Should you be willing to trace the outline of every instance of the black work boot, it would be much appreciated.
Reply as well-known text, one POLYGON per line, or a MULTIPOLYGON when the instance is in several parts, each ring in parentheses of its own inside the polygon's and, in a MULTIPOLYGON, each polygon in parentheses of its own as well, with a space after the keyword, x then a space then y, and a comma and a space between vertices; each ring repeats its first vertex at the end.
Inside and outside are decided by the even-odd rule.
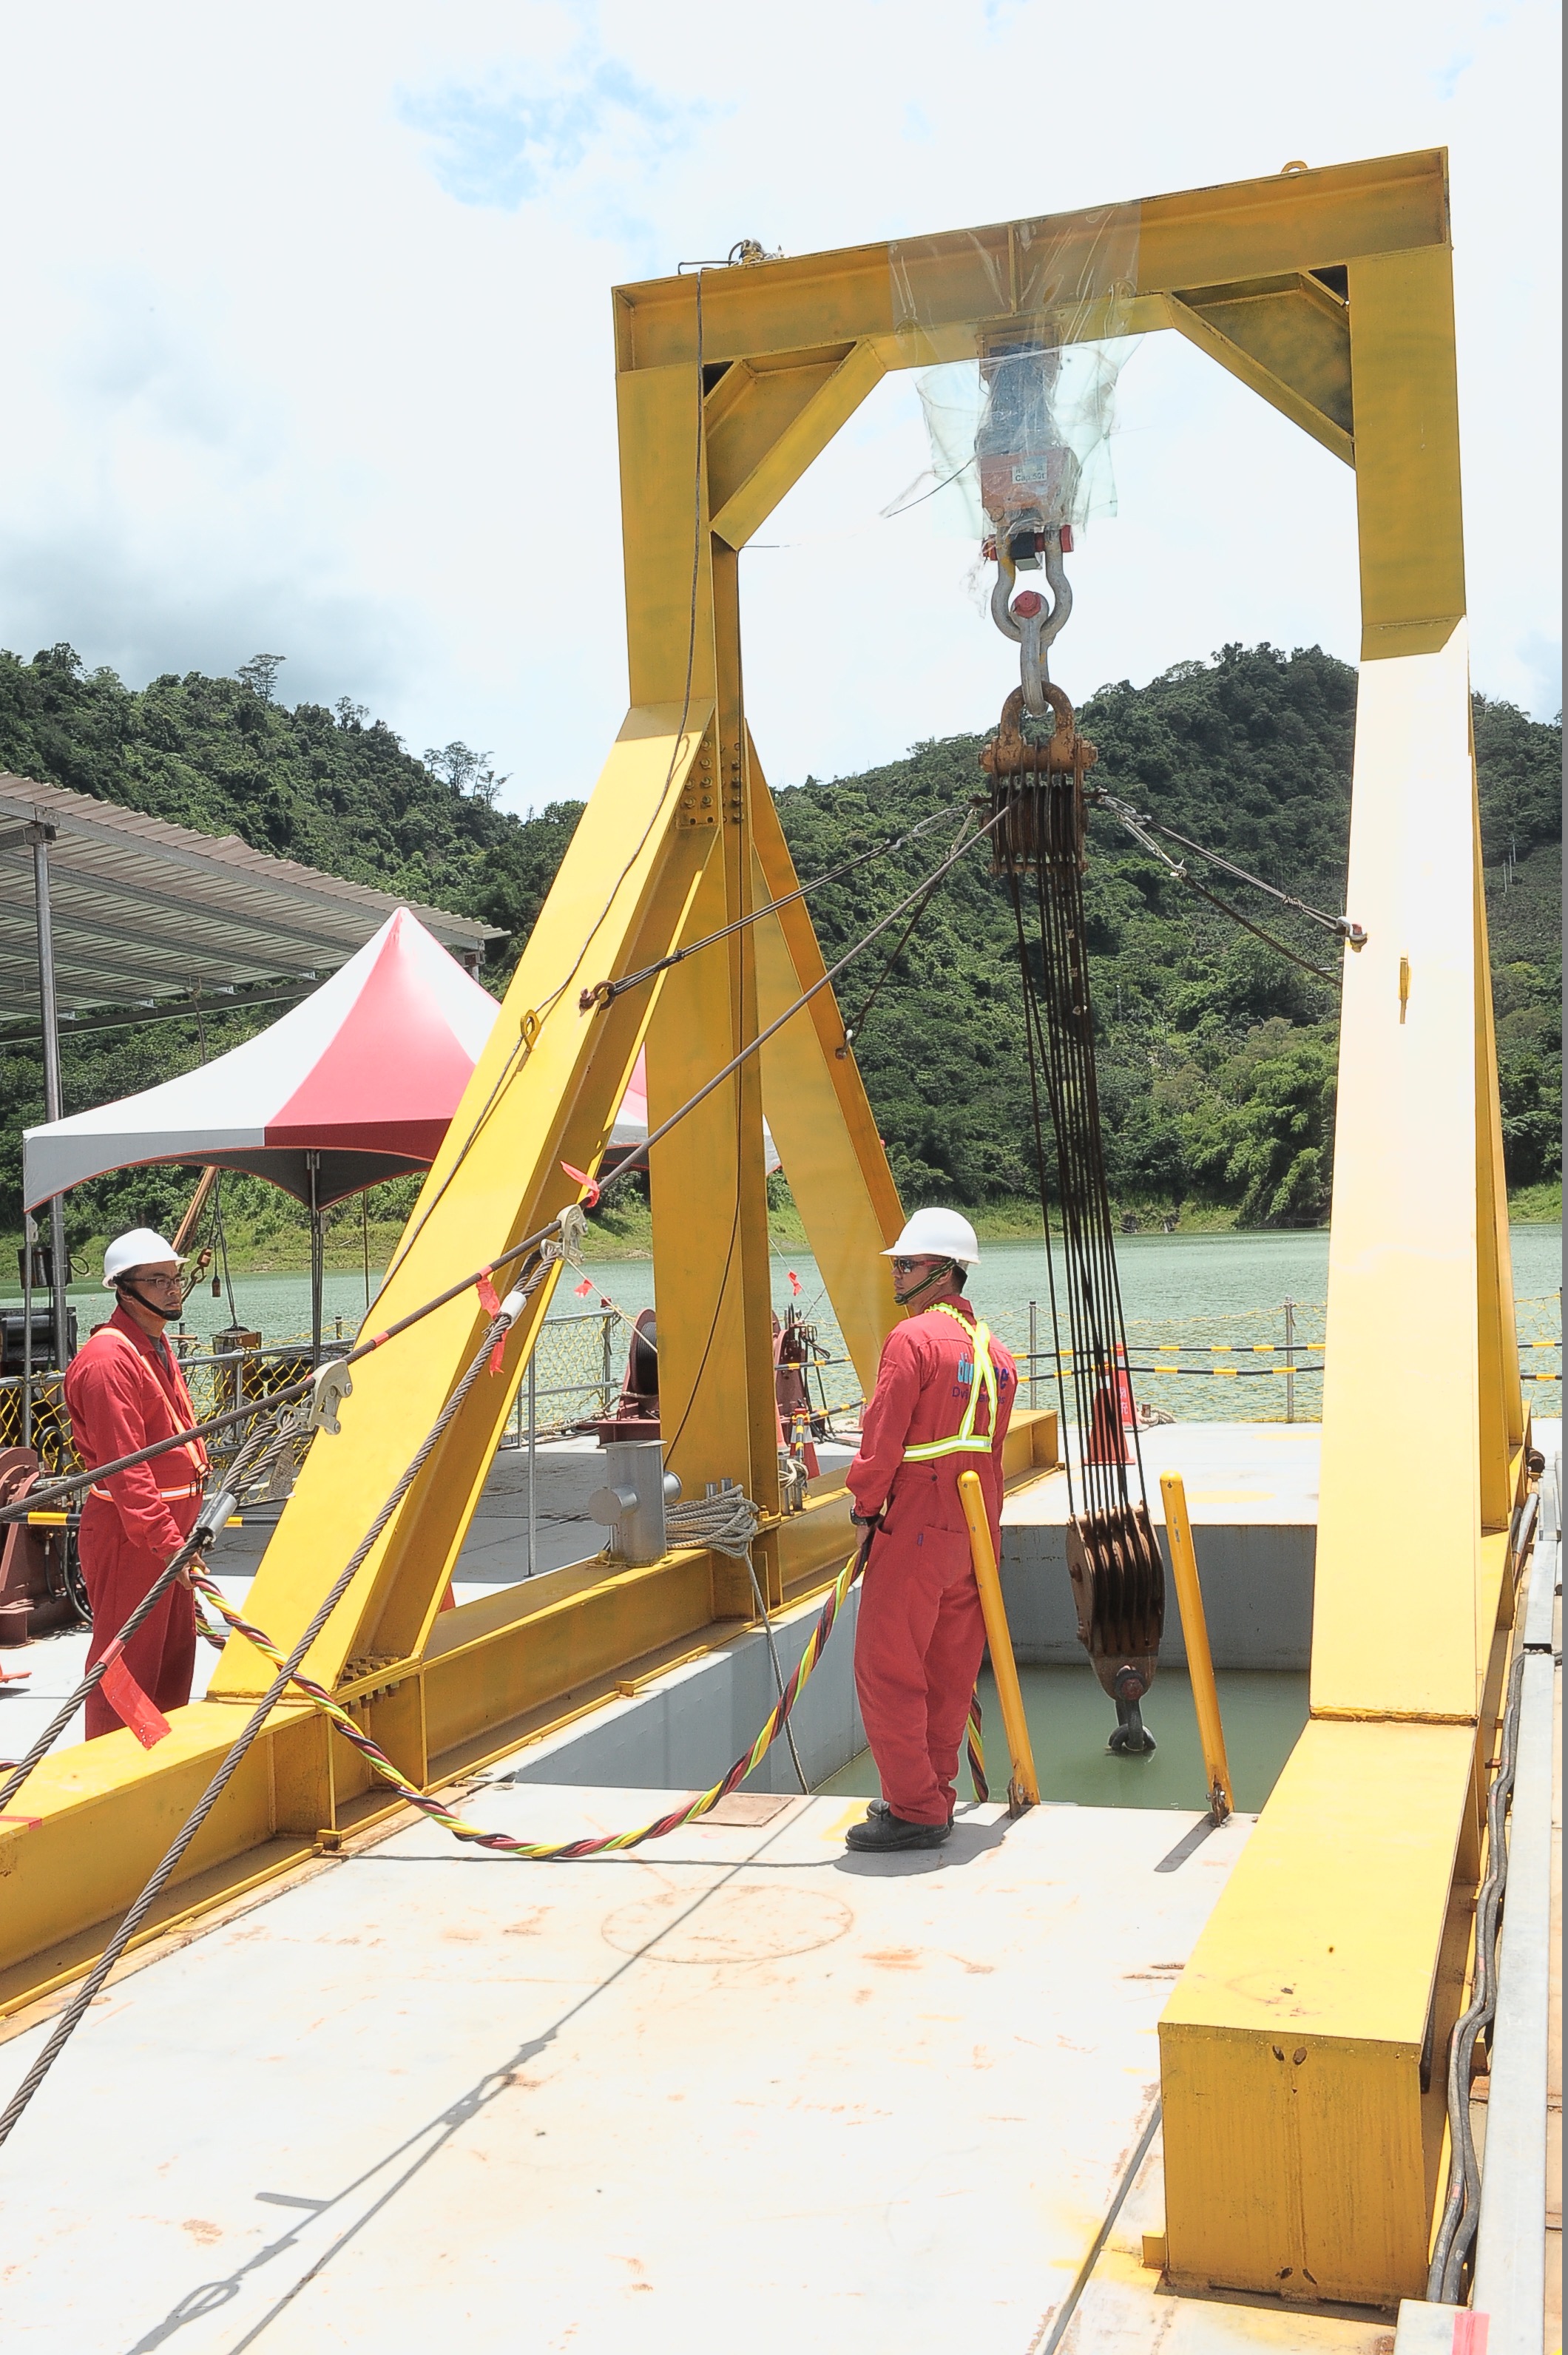
POLYGON ((865 1820, 850 1827, 846 1835, 846 1845, 855 1851, 879 1853, 939 1848, 951 1837, 952 1824, 930 1825, 913 1823, 898 1817, 882 1801, 880 1812, 869 1812, 865 1820))
MULTIPOLYGON (((869 1800, 867 1813, 869 1817, 887 1817, 892 1812, 885 1797, 880 1796, 869 1800)), ((950 1827, 955 1817, 950 1811, 948 1820, 950 1827)))

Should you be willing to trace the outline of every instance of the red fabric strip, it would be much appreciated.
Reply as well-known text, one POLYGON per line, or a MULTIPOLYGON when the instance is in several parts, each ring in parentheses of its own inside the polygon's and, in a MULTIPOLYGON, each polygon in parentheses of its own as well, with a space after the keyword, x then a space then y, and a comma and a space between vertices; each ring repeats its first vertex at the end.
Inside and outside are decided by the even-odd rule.
POLYGON ((172 1731, 169 1722, 141 1687, 120 1656, 120 1647, 117 1642, 105 1657, 107 1663, 99 1687, 123 1722, 145 1750, 152 1748, 172 1731))
MULTIPOLYGON (((491 1271, 487 1268, 480 1273, 475 1286, 481 1303, 488 1317, 493 1319, 499 1314, 501 1304, 491 1279, 491 1271)), ((491 1352, 488 1369, 492 1377, 499 1374, 504 1370, 505 1333, 497 1336, 491 1352)))
POLYGON ((584 1207, 592 1209, 598 1203, 600 1197, 600 1188, 596 1180, 586 1173, 563 1161, 560 1166, 566 1175, 586 1189, 586 1201, 584 1207))

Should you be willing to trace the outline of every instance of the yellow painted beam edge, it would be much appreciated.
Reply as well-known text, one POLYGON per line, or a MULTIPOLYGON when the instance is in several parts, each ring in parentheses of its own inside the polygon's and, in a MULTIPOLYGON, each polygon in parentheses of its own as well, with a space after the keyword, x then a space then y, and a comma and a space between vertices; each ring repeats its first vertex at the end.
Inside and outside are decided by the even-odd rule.
POLYGON ((1355 439, 1299 393, 1219 331, 1210 321, 1174 294, 1166 298, 1168 325, 1353 470, 1355 465, 1355 439))
POLYGON ((713 533, 739 551, 880 380, 885 369, 871 338, 862 338, 802 409, 763 459, 709 521, 713 533))

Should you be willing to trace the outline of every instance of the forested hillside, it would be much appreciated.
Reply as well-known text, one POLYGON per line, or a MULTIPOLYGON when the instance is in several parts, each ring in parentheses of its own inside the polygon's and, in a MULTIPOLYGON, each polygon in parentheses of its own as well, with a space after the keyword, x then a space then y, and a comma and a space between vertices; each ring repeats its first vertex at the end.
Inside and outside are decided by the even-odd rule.
MULTIPOLYGON (((0 768, 71 787, 486 920, 506 930, 487 978, 498 988, 515 963, 580 812, 568 801, 520 820, 494 805, 502 781, 461 742, 415 756, 358 706, 286 706, 269 656, 230 679, 163 677, 138 692, 59 646, 26 662, 0 654, 0 768)), ((1100 811, 1092 819, 1088 895, 1107 1147, 1114 1193, 1128 1216, 1234 1216, 1246 1224, 1313 1224, 1327 1216, 1332 1144, 1336 993, 1209 909, 1100 811)), ((1317 905, 1341 907, 1356 674, 1322 652, 1227 646, 1210 663, 1184 662, 1142 689, 1125 682, 1099 690, 1080 716, 1100 755, 1092 780, 1317 905)), ((1032 1191, 1027 1082, 1011 908, 979 852, 953 873, 880 986, 863 1028, 855 1018, 881 971, 879 949, 848 976, 840 1000, 904 1197, 995 1208, 1032 1191)), ((1530 1188, 1560 1174, 1561 730, 1477 697, 1475 711, 1510 1184, 1530 1188)), ((784 788, 777 805, 803 879, 934 812, 958 819, 980 779, 980 733, 925 744, 864 775, 784 788)), ((68 1110, 151 1084, 201 1056, 194 1026, 182 1021, 66 1040, 68 1110)), ((944 835, 940 822, 916 844, 813 896, 816 921, 830 955, 919 879, 944 835)), ((73 1239, 102 1232, 123 1218, 170 1215, 189 1180, 149 1171, 81 1189, 69 1209, 73 1239)), ((20 1127, 43 1116, 36 1050, 0 1046, 0 1190, 17 1200, 20 1127)), ((1328 937, 1243 893, 1247 912, 1286 935, 1311 963, 1335 963, 1328 937)), ((233 1022, 208 1026, 208 1054, 242 1035, 233 1022)))

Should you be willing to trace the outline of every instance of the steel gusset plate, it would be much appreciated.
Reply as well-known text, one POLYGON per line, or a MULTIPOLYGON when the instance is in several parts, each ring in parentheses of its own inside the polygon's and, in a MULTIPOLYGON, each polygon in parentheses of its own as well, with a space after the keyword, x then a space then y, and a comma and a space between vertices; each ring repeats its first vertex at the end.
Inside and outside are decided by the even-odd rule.
POLYGON ((1165 1601, 1164 1559, 1145 1505, 1127 1505, 1074 1517, 1067 1524, 1067 1561, 1077 1614, 1077 1631, 1106 1694, 1124 1701, 1140 1699, 1153 1682, 1163 1630, 1165 1601))

